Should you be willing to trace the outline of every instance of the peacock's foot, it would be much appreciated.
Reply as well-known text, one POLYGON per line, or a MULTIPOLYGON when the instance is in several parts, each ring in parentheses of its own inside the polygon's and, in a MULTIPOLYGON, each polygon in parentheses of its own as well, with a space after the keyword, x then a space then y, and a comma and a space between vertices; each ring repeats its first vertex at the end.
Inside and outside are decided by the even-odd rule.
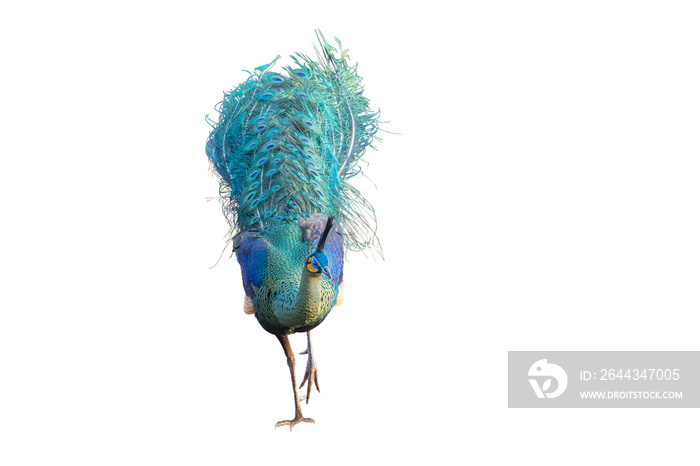
POLYGON ((299 411, 293 420, 289 420, 281 421, 276 423, 275 428, 282 426, 289 425, 291 433, 293 426, 301 422, 316 423, 312 418, 304 418, 299 411))
POLYGON ((315 384, 317 390, 320 394, 320 390, 318 382, 318 374, 316 365, 311 353, 307 347, 307 350, 299 354, 309 354, 305 374, 302 382, 299 388, 301 389, 308 381, 307 390, 307 394, 301 400, 306 400, 306 404, 308 404, 310 398, 310 394, 312 390, 312 386, 315 384))

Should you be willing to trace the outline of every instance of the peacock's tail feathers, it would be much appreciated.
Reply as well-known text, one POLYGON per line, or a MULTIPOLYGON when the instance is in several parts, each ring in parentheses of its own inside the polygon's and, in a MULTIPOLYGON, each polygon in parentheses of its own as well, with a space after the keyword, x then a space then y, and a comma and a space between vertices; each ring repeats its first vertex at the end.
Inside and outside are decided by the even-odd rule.
POLYGON ((321 33, 316 32, 322 49, 317 49, 318 62, 302 54, 293 55, 294 66, 283 67, 284 74, 272 71, 279 57, 269 64, 256 68, 247 80, 225 95, 223 100, 217 107, 219 122, 208 120, 213 128, 206 145, 207 155, 221 179, 220 193, 232 234, 254 228, 264 233, 273 231, 316 211, 333 217, 343 225, 346 246, 357 251, 373 247, 381 254, 381 247, 376 236, 376 219, 373 208, 348 180, 361 172, 360 163, 367 146, 371 144, 378 129, 378 113, 371 110, 355 66, 348 65, 349 57, 337 39, 338 49, 327 43, 321 33))

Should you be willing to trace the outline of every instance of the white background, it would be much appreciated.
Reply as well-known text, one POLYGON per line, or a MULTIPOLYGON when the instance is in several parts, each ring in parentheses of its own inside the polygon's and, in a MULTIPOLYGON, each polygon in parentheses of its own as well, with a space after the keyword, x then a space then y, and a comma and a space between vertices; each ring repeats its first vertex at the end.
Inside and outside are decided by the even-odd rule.
MULTIPOLYGON (((454 2, 223 2, 82 2, 14 2, 1 8, 1 173, 0 465, 84 465, 377 464, 549 464, 697 464, 697 410, 516 410, 507 408, 507 350, 698 350, 699 217, 700 19, 696 2, 604 1, 454 2), (282 349, 243 309, 238 264, 226 254, 215 269, 227 227, 215 197, 218 186, 203 152, 208 130, 203 116, 253 68, 296 51, 313 54, 314 28, 341 39, 366 82, 366 93, 396 136, 385 134, 366 171, 377 186, 362 185, 377 211, 386 261, 352 255, 346 266, 346 301, 314 332, 321 389, 303 410, 316 424, 274 430, 274 423, 293 414, 290 381, 282 349)), ((303 336, 292 337, 295 351, 304 349, 303 336)))

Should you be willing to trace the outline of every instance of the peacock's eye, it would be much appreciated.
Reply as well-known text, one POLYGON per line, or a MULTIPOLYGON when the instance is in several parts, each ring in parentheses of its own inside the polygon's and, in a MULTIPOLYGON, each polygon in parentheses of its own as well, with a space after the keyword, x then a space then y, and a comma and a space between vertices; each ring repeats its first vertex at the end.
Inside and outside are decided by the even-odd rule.
POLYGON ((313 257, 309 257, 307 260, 307 268, 310 272, 314 273, 318 273, 319 271, 313 257))

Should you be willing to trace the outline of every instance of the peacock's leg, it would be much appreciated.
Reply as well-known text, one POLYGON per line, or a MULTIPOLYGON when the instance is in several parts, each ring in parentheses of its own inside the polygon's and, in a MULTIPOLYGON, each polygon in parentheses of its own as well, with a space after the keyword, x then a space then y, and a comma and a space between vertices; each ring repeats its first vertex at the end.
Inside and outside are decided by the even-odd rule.
POLYGON ((282 421, 276 423, 275 428, 285 425, 289 425, 291 431, 294 425, 298 424, 300 422, 309 422, 314 423, 314 420, 310 418, 304 418, 301 411, 300 402, 296 387, 295 368, 295 358, 287 336, 286 335, 278 336, 277 337, 282 345, 287 359, 288 366, 290 370, 291 377, 294 395, 295 407, 295 419, 282 421))
POLYGON ((312 345, 310 335, 310 331, 307 331, 307 337, 308 345, 306 350, 299 354, 308 354, 307 365, 305 374, 302 382, 299 388, 301 389, 308 380, 307 393, 305 397, 307 405, 308 404, 312 387, 315 382, 316 389, 320 392, 318 381, 318 377, 316 364, 312 354, 312 345))

